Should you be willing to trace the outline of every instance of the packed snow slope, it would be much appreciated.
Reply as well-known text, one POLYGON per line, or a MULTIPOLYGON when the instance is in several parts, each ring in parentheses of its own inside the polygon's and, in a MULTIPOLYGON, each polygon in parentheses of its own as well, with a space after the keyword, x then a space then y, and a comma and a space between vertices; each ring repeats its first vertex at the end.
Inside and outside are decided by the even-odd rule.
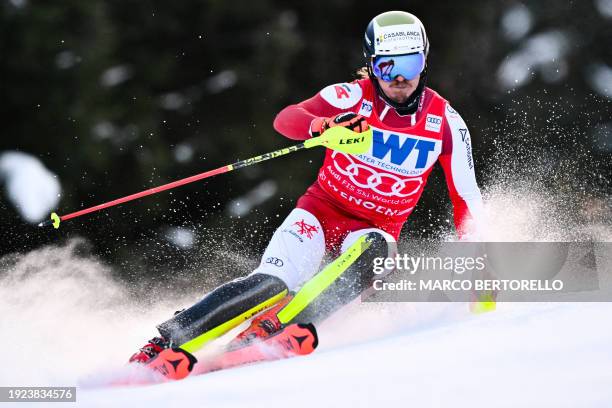
MULTIPOLYGON (((612 345, 611 304, 518 304, 501 306, 497 312, 457 319, 458 305, 444 306, 435 323, 406 329, 386 338, 371 339, 363 343, 325 347, 326 337, 338 337, 333 327, 326 326, 321 329, 322 347, 311 356, 244 367, 186 379, 180 382, 152 386, 118 389, 79 389, 78 405, 90 407, 130 406, 159 407, 265 407, 281 405, 295 407, 365 407, 380 406, 457 407, 480 406, 509 407, 612 407, 612 345), (443 317, 453 315, 452 321, 443 317)), ((439 307, 429 304, 421 307, 439 307)))
MULTIPOLYGON (((70 245, 63 247, 46 247, 6 261, 9 271, 0 280, 0 343, 4 370, 0 370, 0 384, 4 386, 78 386, 76 407, 267 407, 281 405, 295 407, 447 406, 458 407, 486 406, 503 407, 612 407, 612 324, 612 303, 499 303, 496 311, 479 315, 471 314, 464 303, 369 303, 350 305, 319 327, 320 347, 310 356, 259 364, 190 378, 173 383, 127 388, 113 388, 102 386, 109 379, 107 369, 121 369, 129 355, 147 338, 154 334, 154 325, 176 310, 177 305, 188 304, 202 294, 161 302, 154 307, 134 304, 125 289, 110 277, 109 271, 94 258, 78 256, 70 245)), ((75 403, 57 404, 52 405, 74 407, 75 403)), ((18 407, 42 405, 20 403, 18 407)))

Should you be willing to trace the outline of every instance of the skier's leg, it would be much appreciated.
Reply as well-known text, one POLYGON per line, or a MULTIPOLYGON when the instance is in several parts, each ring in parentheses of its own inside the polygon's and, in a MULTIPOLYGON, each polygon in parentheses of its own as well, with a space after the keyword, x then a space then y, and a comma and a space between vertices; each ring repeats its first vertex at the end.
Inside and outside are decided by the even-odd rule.
POLYGON ((194 351, 206 342, 215 338, 282 299, 287 293, 287 287, 281 279, 270 275, 262 274, 258 274, 234 280, 219 286, 194 305, 182 311, 157 327, 160 334, 174 345, 182 347, 188 351, 194 351), (203 334, 209 334, 203 338, 203 334))
POLYGON ((165 339, 190 352, 197 350, 207 342, 223 334, 251 317, 281 300, 289 291, 314 275, 317 271, 325 251, 325 241, 320 223, 312 214, 302 209, 294 209, 274 234, 262 258, 260 266, 249 276, 232 281, 217 288, 205 296, 202 300, 158 326, 159 331, 165 339))
MULTIPOLYGON (((397 251, 395 239, 389 234, 379 229, 371 228, 356 231, 349 233, 342 243, 342 252, 346 251, 358 240, 365 235, 371 244, 357 259, 336 278, 313 300, 298 314, 290 322, 316 323, 325 319, 339 308, 353 300, 369 287, 373 278, 373 263, 375 258, 381 258, 394 257, 397 251)), ((325 268, 319 273, 327 273, 325 268)), ((289 302, 288 310, 293 306, 289 302)))
POLYGON ((278 277, 288 286, 289 290, 293 290, 309 279, 318 272, 323 257, 325 253, 325 239, 320 222, 312 213, 300 208, 296 208, 290 213, 281 226, 277 229, 263 255, 259 267, 253 271, 252 275, 262 273, 278 277))

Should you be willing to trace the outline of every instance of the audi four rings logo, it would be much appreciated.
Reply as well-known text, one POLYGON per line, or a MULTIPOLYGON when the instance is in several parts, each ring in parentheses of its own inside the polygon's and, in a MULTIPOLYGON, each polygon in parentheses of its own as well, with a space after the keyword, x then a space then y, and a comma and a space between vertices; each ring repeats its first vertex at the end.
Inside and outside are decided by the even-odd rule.
POLYGON ((442 121, 441 118, 437 117, 430 116, 428 115, 426 119, 428 123, 439 124, 441 124, 442 121))
POLYGON ((348 176, 352 183, 359 187, 371 190, 379 194, 386 196, 408 197, 418 192, 423 183, 422 177, 416 177, 407 179, 403 179, 393 174, 385 172, 378 172, 374 169, 354 161, 350 156, 335 150, 332 154, 334 166, 341 174, 348 176))
POLYGON ((265 261, 266 263, 271 264, 278 267, 282 267, 284 264, 284 263, 281 259, 274 257, 267 257, 265 261))

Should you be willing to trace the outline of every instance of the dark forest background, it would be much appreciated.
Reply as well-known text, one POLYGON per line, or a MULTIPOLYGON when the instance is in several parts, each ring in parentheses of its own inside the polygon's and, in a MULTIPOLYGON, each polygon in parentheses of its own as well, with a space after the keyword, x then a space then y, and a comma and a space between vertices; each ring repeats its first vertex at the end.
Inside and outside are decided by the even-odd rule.
MULTIPOLYGON (((56 212, 63 214, 292 144, 272 129, 273 116, 286 105, 308 98, 326 85, 354 79, 354 71, 363 64, 361 49, 363 31, 372 16, 396 8, 415 13, 424 22, 430 40, 429 85, 451 101, 470 127, 478 178, 483 186, 499 164, 498 158, 512 156, 525 167, 531 166, 516 145, 545 148, 561 160, 577 148, 589 153, 574 166, 588 181, 587 196, 608 207, 612 129, 610 99, 612 92, 612 2, 608 0, 561 1, 557 0, 501 1, 265 1, 202 1, 67 0, 60 2, 0 0, 0 152, 19 151, 35 156, 59 179, 62 193, 56 212)), ((4 192, 0 197, 0 227, 3 237, 0 255, 23 251, 75 237, 85 237, 93 252, 125 275, 158 274, 171 269, 197 269, 209 256, 256 255, 308 185, 314 180, 324 152, 318 149, 285 157, 64 223, 59 230, 39 228, 23 220, 4 192)), ((417 209, 405 227, 404 237, 432 237, 448 226, 449 201, 441 171, 436 169, 417 209)))

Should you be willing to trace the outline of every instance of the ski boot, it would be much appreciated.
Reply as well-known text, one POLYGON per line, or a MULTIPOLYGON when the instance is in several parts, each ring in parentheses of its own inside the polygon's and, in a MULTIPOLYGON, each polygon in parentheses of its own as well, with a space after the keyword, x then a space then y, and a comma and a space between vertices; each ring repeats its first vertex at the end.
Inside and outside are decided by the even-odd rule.
POLYGON ((129 363, 137 363, 145 365, 149 369, 158 372, 164 377, 169 380, 178 380, 186 377, 192 371, 197 359, 189 353, 179 348, 171 347, 171 343, 162 337, 156 337, 151 340, 129 359, 129 363))
POLYGON ((162 337, 154 337, 144 346, 137 352, 132 355, 129 360, 129 363, 137 363, 146 364, 156 357, 164 350, 170 348, 170 342, 166 340, 162 337))
POLYGON ((293 297, 292 295, 288 295, 271 308, 261 314, 253 319, 249 327, 236 336, 228 345, 228 350, 231 350, 243 347, 255 340, 264 340, 276 333, 284 327, 277 317, 278 312, 291 301, 293 297))

